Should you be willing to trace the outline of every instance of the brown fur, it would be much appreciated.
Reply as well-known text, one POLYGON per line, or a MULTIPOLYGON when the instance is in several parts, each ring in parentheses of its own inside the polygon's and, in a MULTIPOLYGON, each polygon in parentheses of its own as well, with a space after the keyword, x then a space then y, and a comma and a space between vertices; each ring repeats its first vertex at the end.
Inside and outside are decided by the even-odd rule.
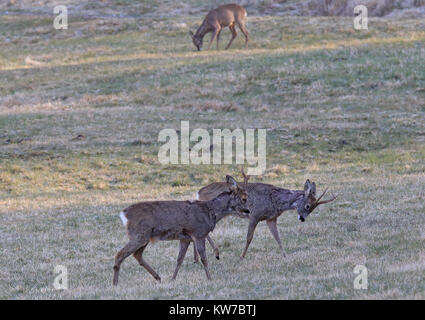
POLYGON ((115 258, 113 284, 117 286, 120 266, 124 259, 132 254, 136 259, 156 280, 160 281, 160 277, 143 259, 142 254, 148 244, 156 240, 180 240, 180 250, 175 271, 172 279, 174 280, 182 263, 190 242, 193 241, 200 256, 208 279, 210 278, 205 250, 205 240, 208 234, 214 229, 217 222, 226 216, 235 212, 247 213, 247 194, 242 188, 238 187, 236 181, 232 178, 233 183, 228 190, 206 202, 198 201, 191 202, 187 201, 157 201, 141 202, 130 206, 123 211, 127 221, 126 225, 129 238, 128 244, 118 252, 115 258))
POLYGON ((192 31, 189 32, 192 38, 192 41, 199 51, 202 49, 204 36, 211 31, 212 35, 208 48, 209 50, 214 40, 217 39, 217 50, 219 47, 219 42, 220 34, 223 28, 228 27, 232 33, 232 37, 225 49, 228 49, 237 35, 236 26, 241 30, 245 37, 245 48, 248 44, 248 31, 245 26, 246 10, 237 4, 226 4, 212 10, 207 14, 203 22, 194 35, 192 31))
MULTIPOLYGON (((247 234, 246 245, 241 258, 244 258, 252 240, 255 229, 257 225, 260 221, 266 221, 270 231, 278 244, 282 254, 285 258, 286 255, 279 236, 277 226, 277 218, 286 210, 296 209, 302 222, 319 204, 328 203, 336 198, 324 201, 320 201, 325 192, 320 197, 316 199, 316 185, 307 180, 305 184, 304 190, 290 190, 277 187, 269 184, 257 183, 247 183, 248 178, 245 178, 244 184, 238 183, 240 186, 244 185, 249 197, 248 201, 250 210, 249 219, 249 225, 247 234)), ((198 193, 199 199, 206 201, 229 188, 229 183, 225 182, 216 182, 200 189, 198 193)))

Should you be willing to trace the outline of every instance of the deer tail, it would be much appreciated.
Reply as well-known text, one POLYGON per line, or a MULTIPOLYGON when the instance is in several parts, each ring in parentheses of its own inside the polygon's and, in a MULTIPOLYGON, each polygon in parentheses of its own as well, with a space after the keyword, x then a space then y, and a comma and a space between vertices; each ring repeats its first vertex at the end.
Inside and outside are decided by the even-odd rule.
POLYGON ((119 215, 124 226, 127 226, 128 220, 126 217, 126 215, 124 211, 121 211, 119 215))

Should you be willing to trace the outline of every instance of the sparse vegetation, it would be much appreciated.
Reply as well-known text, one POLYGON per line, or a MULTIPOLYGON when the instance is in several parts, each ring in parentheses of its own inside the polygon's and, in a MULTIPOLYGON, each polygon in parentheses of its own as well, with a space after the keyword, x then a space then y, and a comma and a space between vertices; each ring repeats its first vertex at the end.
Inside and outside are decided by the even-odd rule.
MULTIPOLYGON (((53 30, 51 18, 44 15, 21 15, 18 7, 0 18, 0 245, 0 299, 66 298, 221 299, 298 299, 425 298, 425 257, 423 246, 425 238, 424 194, 425 48, 425 21, 421 19, 371 19, 368 31, 354 31, 351 17, 285 17, 249 15, 247 21, 251 41, 247 50, 243 49, 243 37, 236 38, 230 50, 195 52, 187 32, 201 22, 206 4, 188 0, 180 5, 196 4, 193 15, 156 16, 86 19, 79 10, 69 19, 69 30, 53 30), (282 259, 277 245, 263 223, 258 226, 246 260, 238 262, 245 240, 248 221, 231 217, 219 223, 213 235, 222 252, 220 262, 208 251, 212 282, 206 282, 202 266, 193 264, 190 251, 175 283, 170 281, 178 252, 178 242, 158 242, 154 250, 145 249, 145 257, 164 280, 159 284, 131 258, 125 261, 119 287, 111 286, 114 253, 128 241, 117 213, 130 204, 141 200, 160 199, 192 199, 200 186, 223 179, 226 173, 239 176, 237 166, 163 166, 157 161, 158 133, 162 128, 180 128, 180 120, 189 120, 191 128, 267 128, 268 169, 263 176, 250 179, 292 188, 301 188, 307 178, 317 181, 320 192, 327 185, 340 199, 314 212, 306 223, 300 224, 292 211, 279 218, 278 228, 288 256, 282 259), (53 290, 54 268, 57 264, 68 266, 69 272, 69 291, 53 290), (354 265, 365 264, 369 272, 369 290, 353 290, 354 265)), ((164 13, 165 1, 154 1, 156 13, 164 13)), ((119 0, 111 8, 131 6, 133 2, 119 0)), ((223 31, 221 43, 223 48, 231 33, 223 31)))

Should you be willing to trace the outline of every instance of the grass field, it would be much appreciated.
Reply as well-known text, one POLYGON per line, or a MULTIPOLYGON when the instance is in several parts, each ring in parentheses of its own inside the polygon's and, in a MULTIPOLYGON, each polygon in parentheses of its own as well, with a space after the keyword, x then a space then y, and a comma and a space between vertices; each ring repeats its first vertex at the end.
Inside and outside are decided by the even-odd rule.
MULTIPOLYGON (((53 30, 51 18, 45 15, 0 15, 0 266, 0 299, 21 299, 127 298, 134 299, 354 299, 425 298, 425 217, 424 213, 425 141, 425 20, 370 20, 369 31, 354 31, 351 18, 332 18, 249 16, 247 25, 252 39, 246 51, 240 34, 229 51, 219 50, 196 52, 187 33, 200 23, 203 15, 137 19, 90 19, 72 16, 68 30, 53 30), (245 240, 247 221, 229 216, 212 233, 222 253, 218 262, 208 246, 212 282, 207 281, 201 264, 194 264, 190 250, 175 282, 170 281, 178 253, 178 242, 160 242, 149 246, 145 252, 146 259, 164 280, 159 284, 130 257, 122 264, 119 287, 111 286, 114 256, 128 239, 117 213, 130 204, 141 200, 164 199, 192 199, 199 188, 228 174, 240 177, 236 166, 213 166, 161 165, 158 161, 158 132, 165 127, 179 129, 181 120, 189 120, 191 128, 267 128, 267 170, 265 175, 250 178, 288 188, 302 188, 307 178, 317 182, 319 192, 327 186, 340 197, 337 201, 319 208, 302 225, 293 211, 285 212, 278 220, 279 231, 288 255, 286 259, 281 258, 278 247, 263 222, 258 227, 246 259, 239 261, 245 240), (65 265, 69 271, 69 290, 57 291, 53 287, 55 265, 65 265), (366 265, 369 274, 367 290, 354 290, 355 265, 366 265)), ((230 31, 222 34, 221 49, 228 42, 230 31)))

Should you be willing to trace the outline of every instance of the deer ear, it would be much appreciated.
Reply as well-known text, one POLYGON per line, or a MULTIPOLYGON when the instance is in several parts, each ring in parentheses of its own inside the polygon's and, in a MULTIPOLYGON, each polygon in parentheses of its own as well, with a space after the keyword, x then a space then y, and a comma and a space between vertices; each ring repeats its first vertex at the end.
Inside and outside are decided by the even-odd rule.
POLYGON ((231 191, 235 191, 237 188, 238 187, 237 184, 236 180, 232 177, 228 175, 226 175, 226 182, 231 185, 230 186, 231 191))
POLYGON ((312 189, 312 185, 309 179, 307 179, 304 186, 304 194, 306 195, 310 194, 310 193, 312 189))
POLYGON ((313 196, 316 196, 316 185, 314 181, 312 184, 311 192, 313 196))

